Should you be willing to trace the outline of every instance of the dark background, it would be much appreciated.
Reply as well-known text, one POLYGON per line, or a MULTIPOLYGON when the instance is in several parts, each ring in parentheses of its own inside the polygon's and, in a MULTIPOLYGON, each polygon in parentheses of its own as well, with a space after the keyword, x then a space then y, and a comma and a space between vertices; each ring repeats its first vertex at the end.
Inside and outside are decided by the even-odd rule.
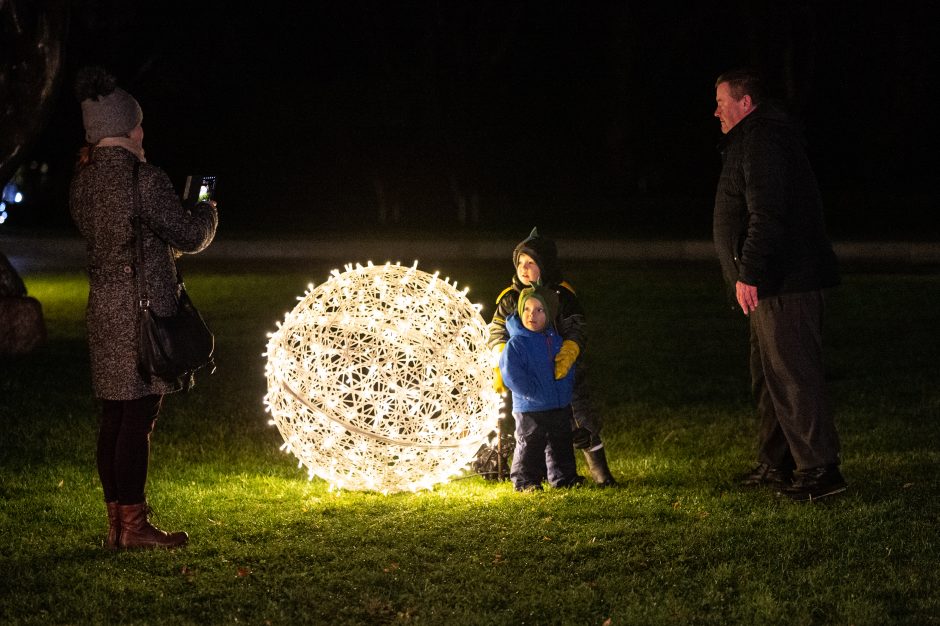
POLYGON ((613 234, 625 237, 710 238, 711 203, 720 163, 715 146, 721 135, 714 111, 714 78, 725 69, 748 64, 763 69, 773 90, 804 123, 811 155, 826 201, 831 234, 838 239, 938 240, 936 176, 936 14, 928 2, 686 1, 635 2, 468 0, 397 2, 139 2, 88 0, 71 3, 63 80, 44 130, 29 149, 29 159, 50 165, 43 192, 10 225, 69 229, 66 192, 74 155, 84 140, 79 108, 71 89, 76 70, 87 63, 107 66, 143 106, 147 160, 165 168, 179 187, 188 173, 216 173, 223 228, 230 233, 315 234, 332 231, 391 232, 404 231, 521 233, 536 224, 552 235, 613 234))

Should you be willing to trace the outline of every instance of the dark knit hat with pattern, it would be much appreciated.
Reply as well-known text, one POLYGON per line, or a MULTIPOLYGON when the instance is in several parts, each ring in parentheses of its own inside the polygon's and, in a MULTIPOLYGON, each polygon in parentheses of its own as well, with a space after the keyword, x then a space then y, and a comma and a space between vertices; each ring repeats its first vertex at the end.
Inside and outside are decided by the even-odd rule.
POLYGON ((538 266, 541 274, 541 282, 547 285, 556 284, 561 281, 561 273, 556 244, 553 240, 540 236, 535 226, 526 239, 519 243, 515 248, 513 254, 513 263, 517 268, 519 255, 524 253, 532 258, 538 266))
POLYGON ((81 105, 83 123, 86 134, 86 141, 91 144, 95 144, 105 137, 116 137, 125 136, 142 122, 143 115, 141 107, 134 97, 116 85, 116 79, 101 67, 84 67, 78 73, 75 84, 76 95, 81 105))

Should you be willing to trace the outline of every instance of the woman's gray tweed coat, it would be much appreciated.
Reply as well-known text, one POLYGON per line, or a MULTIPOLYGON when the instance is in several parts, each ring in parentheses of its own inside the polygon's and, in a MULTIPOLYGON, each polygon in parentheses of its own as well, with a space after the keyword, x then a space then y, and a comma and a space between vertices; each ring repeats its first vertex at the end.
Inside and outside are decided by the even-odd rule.
MULTIPOLYGON (((72 217, 87 243, 87 268, 90 286, 86 315, 93 387, 96 397, 111 400, 130 400, 153 394, 164 394, 180 389, 176 382, 154 378, 150 384, 145 383, 137 372, 138 291, 136 281, 136 246, 134 225, 133 172, 136 156, 121 147, 94 148, 93 161, 74 176, 70 191, 70 209, 72 217)), ((169 315, 175 311, 177 292, 175 258, 181 253, 196 253, 207 247, 215 236, 218 220, 216 209, 207 204, 201 204, 191 211, 183 208, 167 175, 157 167, 142 162, 139 173, 144 263, 151 308, 157 315, 169 315)))

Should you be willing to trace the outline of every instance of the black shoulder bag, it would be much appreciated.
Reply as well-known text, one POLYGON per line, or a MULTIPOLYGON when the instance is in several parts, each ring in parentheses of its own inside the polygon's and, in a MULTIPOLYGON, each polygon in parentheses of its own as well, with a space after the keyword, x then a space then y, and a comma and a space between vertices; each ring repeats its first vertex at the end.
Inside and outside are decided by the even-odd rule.
POLYGON ((136 242, 137 256, 137 281, 139 301, 139 316, 138 369, 143 379, 148 382, 155 376, 167 380, 180 382, 187 392, 195 385, 195 372, 208 366, 210 374, 215 371, 214 356, 214 336, 189 298, 178 270, 177 275, 179 296, 177 312, 169 316, 159 316, 152 311, 146 285, 146 277, 143 259, 143 245, 141 221, 141 204, 139 184, 139 162, 136 162, 133 171, 136 242))

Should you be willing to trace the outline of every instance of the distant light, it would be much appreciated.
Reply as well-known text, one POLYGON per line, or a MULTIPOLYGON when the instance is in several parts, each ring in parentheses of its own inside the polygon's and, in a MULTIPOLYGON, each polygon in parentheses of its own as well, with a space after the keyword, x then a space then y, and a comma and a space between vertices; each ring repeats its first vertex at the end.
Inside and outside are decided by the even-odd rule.
POLYGON ((344 273, 334 270, 330 279, 314 289, 312 284, 297 305, 268 337, 266 373, 268 389, 264 402, 284 440, 282 450, 294 454, 308 470, 308 475, 323 478, 334 488, 390 493, 428 489, 457 475, 469 464, 495 425, 502 399, 492 390, 493 366, 491 353, 487 348, 488 330, 478 306, 446 279, 398 264, 375 267, 370 261, 366 267, 347 265, 344 273))
POLYGON ((14 180, 11 180, 4 185, 0 194, 0 200, 6 202, 19 203, 23 201, 23 196, 17 184, 14 180))

